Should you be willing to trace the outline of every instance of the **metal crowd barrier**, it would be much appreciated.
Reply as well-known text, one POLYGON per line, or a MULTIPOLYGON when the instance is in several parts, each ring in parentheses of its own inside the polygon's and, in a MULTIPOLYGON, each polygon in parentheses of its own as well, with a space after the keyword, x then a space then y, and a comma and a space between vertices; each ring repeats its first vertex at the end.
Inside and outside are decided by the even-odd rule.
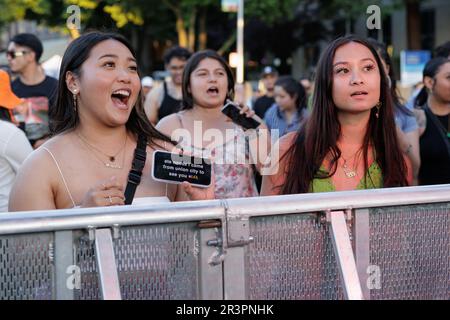
POLYGON ((250 198, 157 204, 153 205, 8 213, 0 214, 0 299, 450 299, 450 185, 250 198))

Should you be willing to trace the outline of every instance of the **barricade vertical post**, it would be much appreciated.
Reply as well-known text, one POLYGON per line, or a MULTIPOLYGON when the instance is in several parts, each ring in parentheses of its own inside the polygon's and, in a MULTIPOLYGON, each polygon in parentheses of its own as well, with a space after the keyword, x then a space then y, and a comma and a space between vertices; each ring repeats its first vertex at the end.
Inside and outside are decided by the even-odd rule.
POLYGON ((95 229, 95 254, 96 258, 100 289, 103 300, 121 300, 121 295, 118 276, 117 268, 112 240, 111 231, 109 228, 95 229))
POLYGON ((224 269, 224 300, 244 300, 248 299, 247 295, 246 284, 245 249, 246 251, 246 247, 233 247, 227 249, 227 253, 225 259, 223 263, 224 269))
POLYGON ((210 260, 212 256, 216 254, 216 247, 212 246, 208 246, 207 242, 217 237, 214 228, 201 228, 200 231, 199 274, 200 290, 200 299, 205 300, 223 300, 223 278, 222 271, 223 273, 222 263, 218 264, 212 264, 210 260))
POLYGON ((55 246, 54 252, 55 274, 55 280, 56 300, 74 300, 74 291, 76 288, 76 283, 79 283, 79 279, 75 279, 81 274, 72 274, 74 264, 73 239, 73 235, 72 231, 57 231, 54 236, 55 246))
POLYGON ((330 235, 332 241, 339 270, 340 270, 341 280, 345 297, 350 300, 362 300, 363 296, 357 270, 346 222, 344 211, 335 211, 333 212, 327 212, 327 220, 331 226, 330 235))
POLYGON ((247 283, 248 279, 247 275, 248 269, 246 265, 247 247, 252 238, 249 233, 249 219, 240 215, 234 216, 226 205, 226 246, 226 254, 223 266, 224 268, 224 296, 225 300, 241 300, 248 299, 248 287, 247 283))
POLYGON ((368 269, 370 262, 370 243, 369 234, 370 230, 369 221, 369 209, 356 209, 354 215, 353 233, 354 237, 354 244, 356 263, 359 278, 361 282, 361 286, 364 299, 370 300, 370 289, 368 285, 368 269))

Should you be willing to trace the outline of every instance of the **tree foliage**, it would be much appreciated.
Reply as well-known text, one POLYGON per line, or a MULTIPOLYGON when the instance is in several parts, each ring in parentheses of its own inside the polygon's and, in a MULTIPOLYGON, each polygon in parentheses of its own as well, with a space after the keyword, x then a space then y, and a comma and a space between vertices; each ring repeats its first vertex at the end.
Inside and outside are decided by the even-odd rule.
MULTIPOLYGON (((42 24, 67 32, 66 20, 69 15, 66 10, 71 4, 81 7, 81 21, 82 31, 86 29, 115 29, 129 37, 146 64, 146 68, 152 68, 151 56, 156 54, 159 59, 165 47, 174 42, 194 50, 208 47, 219 50, 223 55, 233 48, 236 42, 236 13, 225 13, 221 11, 221 0, 47 0, 0 0, 0 29, 9 23, 23 19, 35 20, 42 24)), ((246 36, 246 47, 251 57, 260 60, 268 50, 277 56, 286 57, 299 46, 308 46, 326 38, 334 31, 322 21, 339 18, 347 21, 365 14, 368 6, 375 4, 381 7, 383 16, 390 14, 393 10, 403 7, 407 8, 427 0, 331 0, 245 0, 246 36)))

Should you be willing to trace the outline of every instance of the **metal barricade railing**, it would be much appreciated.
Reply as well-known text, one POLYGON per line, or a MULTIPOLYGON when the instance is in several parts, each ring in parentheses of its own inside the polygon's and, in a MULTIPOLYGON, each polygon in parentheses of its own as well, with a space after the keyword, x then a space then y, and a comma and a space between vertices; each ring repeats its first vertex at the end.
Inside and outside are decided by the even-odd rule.
POLYGON ((9 213, 0 214, 0 299, 363 299, 450 299, 450 185, 282 196, 158 204, 154 205, 9 213))

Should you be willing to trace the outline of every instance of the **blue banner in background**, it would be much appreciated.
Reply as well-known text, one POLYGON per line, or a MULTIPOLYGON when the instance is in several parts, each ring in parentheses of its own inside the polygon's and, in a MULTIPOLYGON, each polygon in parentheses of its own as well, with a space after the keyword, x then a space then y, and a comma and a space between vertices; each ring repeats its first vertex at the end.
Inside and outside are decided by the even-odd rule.
POLYGON ((422 51, 401 51, 401 82, 403 86, 411 86, 416 84, 422 82, 423 74, 423 70, 426 64, 430 60, 431 56, 430 51, 420 50, 422 51))

